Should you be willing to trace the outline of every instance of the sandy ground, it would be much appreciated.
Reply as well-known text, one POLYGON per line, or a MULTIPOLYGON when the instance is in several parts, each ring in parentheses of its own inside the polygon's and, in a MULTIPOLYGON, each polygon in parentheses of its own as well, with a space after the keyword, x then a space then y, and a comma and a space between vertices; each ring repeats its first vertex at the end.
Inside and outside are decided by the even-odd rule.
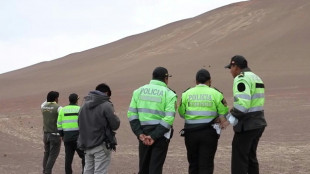
MULTIPOLYGON (((307 174, 310 170, 310 136, 308 132, 305 128, 310 120, 305 114, 309 112, 309 104, 298 105, 308 100, 309 94, 302 93, 301 89, 298 96, 294 95, 290 96, 285 95, 281 95, 281 93, 293 92, 286 89, 279 93, 268 94, 267 99, 270 98, 276 102, 267 102, 266 111, 266 117, 268 122, 268 126, 261 139, 258 149, 258 158, 260 162, 260 169, 262 174, 296 174, 307 174), (294 103, 290 103, 292 109, 288 110, 284 107, 287 103, 286 97, 293 98, 294 103), (293 114, 296 118, 291 118, 293 114)), ((6 174, 25 173, 40 173, 43 154, 42 131, 41 132, 42 119, 40 113, 38 112, 30 115, 22 115, 7 116, 2 115, 0 119, 0 136, 1 140, 0 153, 0 173, 6 174)), ((138 160, 137 141, 130 129, 126 116, 126 109, 117 113, 121 119, 121 126, 117 134, 119 144, 117 148, 117 152, 113 153, 111 166, 108 173, 115 174, 132 174, 137 173, 138 160)), ((176 133, 171 141, 166 161, 164 167, 164 173, 187 173, 188 164, 186 157, 186 151, 183 138, 176 133)), ((220 138, 215 160, 215 174, 226 174, 230 172, 231 143, 233 132, 231 126, 228 129, 223 131, 220 138)), ((61 152, 54 167, 54 173, 64 173, 64 146, 62 146, 61 152)), ((177 116, 175 123, 175 129, 177 133, 182 128, 183 120, 177 116)), ((75 173, 79 173, 80 167, 80 161, 76 154, 73 166, 75 173)))

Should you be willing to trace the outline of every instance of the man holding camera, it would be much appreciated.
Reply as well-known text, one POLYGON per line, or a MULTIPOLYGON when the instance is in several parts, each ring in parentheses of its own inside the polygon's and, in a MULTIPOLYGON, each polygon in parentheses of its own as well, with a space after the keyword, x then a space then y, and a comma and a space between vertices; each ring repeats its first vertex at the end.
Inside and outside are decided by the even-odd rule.
POLYGON ((120 120, 115 114, 114 108, 112 102, 110 101, 111 91, 109 86, 103 83, 98 85, 94 91, 90 91, 88 95, 85 98, 84 104, 82 106, 79 113, 79 120, 78 120, 80 132, 78 141, 79 147, 85 151, 85 161, 84 174, 90 174, 99 173, 106 174, 108 171, 108 167, 110 163, 111 157, 111 150, 114 148, 110 146, 109 133, 118 129, 120 125, 120 120))

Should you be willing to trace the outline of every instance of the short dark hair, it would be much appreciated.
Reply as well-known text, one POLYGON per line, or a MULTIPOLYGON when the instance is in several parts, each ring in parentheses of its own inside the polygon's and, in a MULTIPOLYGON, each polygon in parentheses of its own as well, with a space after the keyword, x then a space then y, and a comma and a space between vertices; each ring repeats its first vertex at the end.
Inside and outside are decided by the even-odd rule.
POLYGON ((69 95, 69 100, 70 104, 76 104, 79 98, 77 94, 75 93, 73 93, 69 95))
POLYGON ((107 84, 103 83, 102 83, 98 85, 97 84, 96 90, 97 90, 104 93, 105 92, 107 92, 107 95, 110 96, 112 95, 112 93, 109 86, 107 84))
POLYGON ((166 79, 164 78, 171 77, 171 76, 172 75, 168 74, 168 70, 166 68, 162 67, 156 67, 153 71, 152 75, 152 79, 157 80, 163 81, 166 79))
POLYGON ((56 101, 56 100, 59 96, 59 92, 55 91, 50 91, 47 95, 47 102, 52 102, 56 101))
POLYGON ((209 72, 205 69, 200 69, 196 74, 196 81, 203 84, 207 82, 209 80, 210 80, 211 77, 209 72))

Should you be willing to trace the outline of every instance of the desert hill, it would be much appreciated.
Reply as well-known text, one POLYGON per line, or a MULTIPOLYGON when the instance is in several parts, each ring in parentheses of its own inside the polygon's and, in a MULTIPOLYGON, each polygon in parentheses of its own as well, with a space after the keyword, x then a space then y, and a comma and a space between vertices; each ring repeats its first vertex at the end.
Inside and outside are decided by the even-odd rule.
MULTIPOLYGON (((174 89, 180 98, 182 92, 189 87, 194 85, 194 76, 198 69, 205 68, 211 72, 212 84, 223 92, 230 106, 232 105, 232 78, 229 71, 223 68, 235 54, 244 55, 248 60, 250 68, 264 79, 266 90, 266 117, 269 125, 263 136, 260 159, 263 173, 303 173, 310 170, 309 163, 310 135, 306 132, 310 119, 309 115, 310 109, 310 84, 309 80, 310 74, 310 46, 310 0, 253 0, 245 2, 232 4, 200 15, 193 18, 177 21, 147 32, 127 37, 112 43, 62 57, 52 61, 44 62, 8 73, 0 74, 0 137, 13 136, 19 143, 26 142, 25 148, 31 149, 30 141, 38 149, 35 156, 41 158, 41 122, 39 106, 45 99, 47 92, 51 90, 56 90, 60 92, 60 105, 67 105, 67 96, 73 91, 84 97, 89 90, 93 90, 98 83, 107 82, 113 90, 112 100, 122 120, 122 126, 119 132, 120 149, 114 157, 111 173, 126 173, 127 166, 132 174, 137 170, 137 160, 130 164, 127 160, 137 159, 136 148, 137 143, 133 134, 128 133, 130 129, 126 117, 126 113, 132 92, 136 88, 150 81, 152 70, 157 66, 165 66, 173 76, 169 81, 169 86, 174 89), (129 146, 131 151, 120 153, 129 146), (25 130, 31 132, 31 135, 24 134, 25 130), (119 167, 117 163, 121 163, 123 167, 119 167), (299 164, 298 168, 292 167, 299 164)), ((176 148, 167 159, 165 170, 174 173, 181 169, 186 174, 186 163, 183 140, 177 134, 170 147, 176 148), (173 167, 175 157, 184 165, 179 164, 173 167)), ((216 166, 216 173, 228 173, 230 164, 230 144, 232 133, 231 127, 222 136, 217 155, 217 163, 224 163, 225 169, 216 166), (225 161, 219 160, 221 156, 225 161)), ((14 150, 10 151, 10 145, 13 141, 12 137, 6 141, 1 141, 2 150, 14 154, 14 150)), ((183 121, 177 117, 175 124, 177 129, 182 127, 183 121)), ((5 171, 10 171, 5 167, 1 165, 6 163, 0 157, 0 167, 5 171)), ((41 164, 37 164, 34 171, 40 170, 41 164)), ((63 165, 61 156, 57 165, 63 165)), ((21 164, 22 168, 29 164, 21 164)), ((39 163, 41 159, 35 158, 39 163)), ((15 162, 6 162, 10 164, 15 162)))

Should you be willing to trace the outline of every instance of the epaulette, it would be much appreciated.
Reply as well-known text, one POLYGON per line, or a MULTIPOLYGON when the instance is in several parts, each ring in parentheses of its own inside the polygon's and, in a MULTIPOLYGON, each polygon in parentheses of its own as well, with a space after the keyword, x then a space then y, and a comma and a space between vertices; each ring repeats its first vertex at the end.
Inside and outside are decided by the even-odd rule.
POLYGON ((183 93, 189 90, 190 89, 192 88, 190 87, 188 88, 187 89, 183 91, 183 93))
POLYGON ((238 76, 238 78, 244 77, 244 72, 241 72, 238 76))
POLYGON ((169 87, 167 88, 176 94, 176 92, 170 88, 169 87))
POLYGON ((214 87, 213 86, 214 89, 223 94, 221 91, 214 87))

